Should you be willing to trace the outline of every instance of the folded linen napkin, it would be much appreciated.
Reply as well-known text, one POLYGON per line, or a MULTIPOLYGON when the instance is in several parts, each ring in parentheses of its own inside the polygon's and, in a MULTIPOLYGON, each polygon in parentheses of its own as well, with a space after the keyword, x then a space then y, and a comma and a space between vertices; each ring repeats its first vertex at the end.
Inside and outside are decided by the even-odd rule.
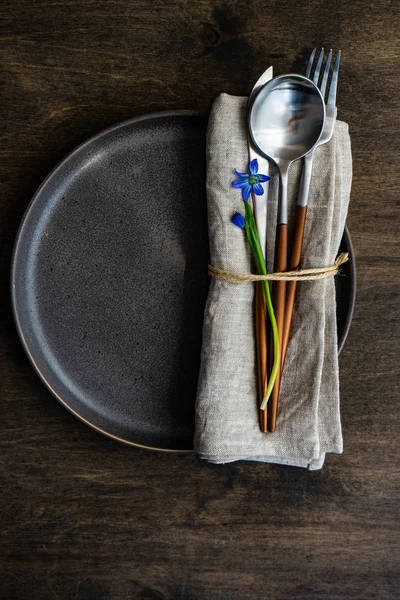
MULTIPOLYGON (((281 385, 277 428, 274 433, 262 433, 259 428, 254 320, 254 284, 248 283, 236 284, 212 277, 205 311, 202 354, 196 408, 195 451, 203 458, 215 463, 251 460, 320 469, 327 452, 342 453, 342 439, 339 406, 339 380, 337 346, 335 290, 333 276, 322 280, 299 283, 291 333, 281 385)), ((240 273, 251 273, 251 255, 242 230, 232 224, 231 217, 235 211, 243 212, 243 203, 239 190, 232 188, 233 170, 246 171, 249 162, 246 123, 247 99, 221 94, 215 101, 210 114, 207 137, 207 184, 210 261, 214 266, 240 273)), ((303 248, 302 268, 332 265, 337 255, 346 220, 352 177, 351 150, 347 124, 337 120, 332 140, 316 150, 312 177, 303 248)), ((278 199, 278 177, 271 166, 268 193, 267 254, 269 271, 272 271, 278 199)), ((289 171, 289 199, 292 222, 295 208, 302 162, 298 160, 289 171)))

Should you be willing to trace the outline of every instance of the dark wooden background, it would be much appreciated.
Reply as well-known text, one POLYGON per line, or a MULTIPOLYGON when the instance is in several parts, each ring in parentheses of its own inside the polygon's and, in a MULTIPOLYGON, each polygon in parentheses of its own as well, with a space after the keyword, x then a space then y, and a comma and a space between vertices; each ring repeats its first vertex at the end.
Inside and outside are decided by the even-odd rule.
POLYGON ((1 384, 1 599, 179 600, 348 599, 399 598, 398 456, 397 448, 399 385, 399 130, 399 15, 396 1, 191 0, 3 0, 0 7, 2 59, 0 94, 1 156, 1 384), (35 189, 53 166, 79 143, 104 128, 126 118, 161 109, 198 109, 206 115, 215 96, 222 91, 243 96, 270 63, 278 74, 297 68, 314 44, 343 49, 338 102, 341 119, 350 122, 354 161, 354 180, 348 224, 354 241, 358 268, 358 296, 353 325, 340 361, 345 453, 341 456, 329 456, 321 473, 255 462, 212 467, 189 455, 177 456, 135 450, 104 438, 75 419, 52 398, 36 377, 22 350, 13 325, 9 300, 8 277, 13 240, 21 217, 35 189))

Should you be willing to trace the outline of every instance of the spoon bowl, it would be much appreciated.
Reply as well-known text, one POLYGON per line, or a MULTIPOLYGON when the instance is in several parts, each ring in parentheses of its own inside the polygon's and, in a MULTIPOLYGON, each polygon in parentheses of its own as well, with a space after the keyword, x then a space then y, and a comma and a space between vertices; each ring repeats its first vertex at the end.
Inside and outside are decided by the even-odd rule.
POLYGON ((325 104, 320 91, 312 81, 301 75, 283 75, 273 79, 262 87, 251 105, 249 116, 249 129, 252 140, 259 152, 273 161, 279 166, 289 164, 307 154, 317 143, 322 133, 325 117, 325 104))

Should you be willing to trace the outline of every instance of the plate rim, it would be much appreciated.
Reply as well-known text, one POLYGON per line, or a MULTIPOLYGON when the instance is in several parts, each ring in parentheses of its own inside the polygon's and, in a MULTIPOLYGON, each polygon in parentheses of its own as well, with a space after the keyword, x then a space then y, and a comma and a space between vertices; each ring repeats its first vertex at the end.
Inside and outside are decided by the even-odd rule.
MULTIPOLYGON (((52 395, 73 415, 86 425, 105 436, 111 439, 136 448, 160 452, 186 454, 195 452, 193 448, 185 449, 164 448, 139 443, 118 436, 101 428, 78 413, 53 389, 33 357, 23 332, 19 317, 15 292, 16 284, 16 260, 21 241, 23 229, 29 213, 34 203, 39 195, 58 169, 86 147, 106 136, 130 125, 154 119, 173 117, 194 117, 206 119, 205 115, 199 111, 193 110, 167 110, 163 111, 154 111, 150 113, 126 119, 108 127, 88 138, 63 157, 51 170, 38 187, 31 198, 22 216, 16 235, 12 252, 10 268, 10 284, 12 313, 20 341, 31 365, 41 381, 52 395)), ((349 306, 343 332, 343 336, 338 349, 339 355, 347 339, 353 315, 355 302, 356 276, 354 249, 347 226, 346 225, 343 233, 349 248, 351 281, 352 281, 349 306)))
POLYGON ((342 239, 345 238, 348 247, 349 259, 349 266, 351 283, 350 290, 350 298, 348 310, 343 330, 343 334, 338 347, 338 356, 340 356, 347 339, 353 318, 355 306, 356 298, 357 281, 354 248, 349 230, 345 223, 342 239))

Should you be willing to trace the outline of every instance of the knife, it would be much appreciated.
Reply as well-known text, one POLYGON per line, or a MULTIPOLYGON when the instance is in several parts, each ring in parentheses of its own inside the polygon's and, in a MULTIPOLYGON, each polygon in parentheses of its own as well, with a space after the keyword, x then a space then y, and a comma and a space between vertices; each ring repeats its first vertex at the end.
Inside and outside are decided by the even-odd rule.
MULTIPOLYGON (((258 391, 261 403, 265 395, 267 387, 267 343, 266 320, 266 305, 264 293, 261 282, 256 284, 255 293, 255 322, 257 354, 258 391)), ((260 243, 266 261, 267 250, 266 245, 267 213, 268 187, 265 183, 260 185, 262 185, 265 193, 261 196, 252 194, 253 209, 259 235, 260 243)), ((257 157, 260 172, 264 174, 269 174, 269 161, 258 153, 251 141, 250 136, 248 136, 248 141, 249 163, 257 157)), ((248 106, 250 107, 259 90, 269 81, 273 78, 273 67, 271 66, 263 73, 254 86, 250 94, 248 106)), ((267 432, 267 409, 260 411, 260 427, 262 432, 267 432)))

